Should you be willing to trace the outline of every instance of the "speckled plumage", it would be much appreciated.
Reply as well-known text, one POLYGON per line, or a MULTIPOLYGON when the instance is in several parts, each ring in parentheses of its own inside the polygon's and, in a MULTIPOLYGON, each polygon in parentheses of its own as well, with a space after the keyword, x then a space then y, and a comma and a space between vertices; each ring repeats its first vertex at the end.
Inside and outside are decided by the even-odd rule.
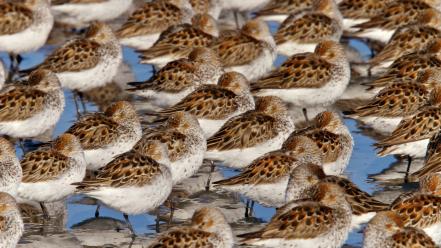
POLYGON ((113 157, 131 149, 140 138, 142 133, 141 126, 138 116, 133 106, 129 102, 121 101, 113 104, 103 113, 96 113, 84 116, 65 132, 75 135, 79 140, 84 151, 88 169, 96 170, 111 161, 113 157))

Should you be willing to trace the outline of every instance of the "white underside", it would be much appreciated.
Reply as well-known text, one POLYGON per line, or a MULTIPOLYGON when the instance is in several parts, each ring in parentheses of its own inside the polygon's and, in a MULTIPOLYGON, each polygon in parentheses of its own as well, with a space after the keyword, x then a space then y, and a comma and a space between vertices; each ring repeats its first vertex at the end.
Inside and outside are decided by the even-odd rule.
POLYGON ((46 42, 50 32, 53 26, 53 18, 54 17, 50 16, 49 20, 45 22, 38 25, 32 25, 28 28, 18 33, 7 35, 0 35, 0 51, 4 51, 10 53, 18 54, 35 51, 42 47, 46 42))
POLYGON ((264 247, 285 248, 341 248, 344 243, 347 237, 347 232, 346 235, 342 234, 338 235, 339 236, 336 240, 329 234, 322 235, 316 238, 308 239, 294 239, 290 240, 282 239, 265 239, 252 243, 255 245, 264 247))
POLYGON ((244 0, 240 1, 232 0, 224 0, 223 2, 222 0, 223 9, 229 9, 243 11, 255 10, 267 4, 270 0, 244 0))
POLYGON ((394 146, 393 145, 394 149, 389 152, 388 155, 409 155, 413 158, 424 158, 427 150, 427 146, 429 142, 429 139, 423 139, 425 140, 414 141, 416 142, 411 142, 394 146))
POLYGON ((314 52, 317 43, 299 43, 291 41, 288 41, 281 44, 277 45, 277 52, 282 55, 289 57, 295 54, 309 52, 314 52))
POLYGON ((370 212, 360 215, 352 215, 351 226, 351 230, 359 230, 361 227, 361 225, 366 223, 376 215, 376 212, 370 212))
POLYGON ((46 181, 31 183, 20 183, 18 190, 18 196, 21 198, 33 201, 42 202, 51 202, 58 201, 74 193, 76 187, 70 184, 77 182, 80 182, 84 179, 86 171, 86 164, 83 156, 77 160, 76 168, 72 168, 57 179, 46 181))
POLYGON ((160 35, 160 33, 155 33, 153 34, 137 36, 136 36, 125 38, 120 39, 120 44, 126 46, 131 47, 138 50, 145 50, 151 48, 153 45, 158 39, 160 35))
MULTIPOLYGON (((205 138, 208 138, 215 134, 223 125, 229 118, 225 118, 226 119, 218 120, 202 119, 198 119, 198 121, 204 133, 205 138)), ((230 117, 230 118, 236 116, 234 115, 230 117)))
POLYGON ((401 117, 400 117, 389 118, 385 117, 367 116, 365 117, 354 117, 354 119, 356 119, 362 122, 367 126, 373 129, 377 132, 384 135, 390 135, 395 129, 403 118, 401 117))
POLYGON ((234 66, 225 68, 226 72, 233 71, 239 72, 245 76, 246 76, 249 81, 253 81, 258 79, 266 74, 271 70, 276 57, 276 53, 271 51, 269 50, 271 49, 264 49, 263 54, 254 60, 249 64, 237 66, 234 66))
POLYGON ((278 15, 263 15, 258 17, 258 19, 269 22, 272 21, 278 22, 281 23, 289 16, 284 14, 280 14, 278 15))
POLYGON ((422 229, 426 232, 426 233, 429 237, 430 236, 437 245, 441 245, 441 224, 438 220, 438 223, 435 224, 430 226, 430 227, 422 229))
POLYGON ((125 187, 102 187, 90 192, 84 193, 87 195, 99 200, 108 206, 124 213, 133 215, 146 213, 147 212, 153 210, 162 204, 168 197, 171 192, 172 186, 171 173, 165 166, 161 166, 162 174, 157 176, 151 183, 140 187, 133 186, 125 187))
POLYGON ((173 185, 177 184, 183 180, 192 176, 197 172, 202 164, 204 158, 204 154, 206 150, 206 143, 204 139, 204 144, 198 144, 193 151, 185 156, 179 160, 172 162, 170 166, 171 169, 173 185))
POLYGON ((148 98, 148 102, 151 104, 164 108, 172 106, 176 104, 180 101, 186 96, 192 92, 193 92, 196 87, 197 86, 193 86, 186 89, 178 93, 159 92, 151 90, 139 90, 132 92, 134 94, 141 97, 148 98))
POLYGON ((256 146, 248 148, 242 149, 235 149, 223 151, 214 150, 206 152, 205 157, 208 159, 224 161, 226 166, 234 168, 243 168, 247 166, 255 159, 263 155, 268 152, 275 150, 280 149, 283 143, 288 137, 293 130, 291 130, 288 132, 282 133, 275 137, 276 138, 271 139, 266 142, 256 146))
POLYGON ((263 89, 256 93, 256 95, 261 96, 272 96, 274 95, 279 97, 283 100, 287 102, 291 103, 296 106, 303 107, 328 106, 334 103, 342 95, 346 88, 349 82, 349 69, 344 79, 336 80, 332 80, 322 87, 314 89, 315 88, 307 88, 285 89, 263 89))
POLYGON ((113 160, 117 156, 132 149, 133 147, 141 137, 139 136, 131 140, 117 141, 113 144, 103 148, 91 150, 84 150, 85 157, 87 164, 87 170, 96 170, 104 166, 113 160))
POLYGON ((394 34, 395 30, 386 30, 378 28, 371 28, 373 29, 369 29, 362 31, 364 32, 357 33, 357 35, 358 37, 367 38, 374 40, 376 40, 384 43, 388 43, 393 34, 394 34))
POLYGON ((286 189, 288 184, 289 176, 287 175, 277 179, 277 182, 272 183, 268 184, 260 184, 256 185, 248 184, 241 185, 221 186, 223 189, 241 194, 248 198, 261 204, 268 207, 280 207, 286 203, 285 201, 286 189))
POLYGON ((28 119, 13 121, 0 122, 0 135, 5 135, 10 136, 16 138, 32 138, 40 135, 44 133, 49 129, 54 127, 58 121, 64 109, 64 96, 62 92, 60 92, 60 96, 62 104, 60 108, 51 107, 47 107, 41 112, 28 119))
POLYGON ((139 63, 144 64, 150 64, 155 66, 155 68, 159 70, 160 69, 166 65, 167 63, 186 57, 181 56, 177 54, 167 54, 169 55, 159 56, 151 59, 145 60, 143 60, 139 63))
POLYGON ((363 23, 369 20, 367 19, 360 19, 344 18, 343 21, 343 26, 344 30, 351 32, 354 32, 358 30, 357 28, 353 28, 352 26, 363 23))
POLYGON ((52 12, 55 17, 57 21, 67 24, 79 27, 86 26, 89 22, 96 21, 105 21, 113 19, 119 16, 129 9, 132 3, 132 0, 109 0, 97 3, 81 4, 69 4, 55 5, 51 7, 52 12))
POLYGON ((73 90, 86 91, 90 89, 105 85, 113 80, 118 71, 119 66, 122 61, 122 55, 120 50, 118 55, 115 59, 115 57, 103 59, 93 68, 76 72, 66 72, 56 73, 63 87, 73 90))

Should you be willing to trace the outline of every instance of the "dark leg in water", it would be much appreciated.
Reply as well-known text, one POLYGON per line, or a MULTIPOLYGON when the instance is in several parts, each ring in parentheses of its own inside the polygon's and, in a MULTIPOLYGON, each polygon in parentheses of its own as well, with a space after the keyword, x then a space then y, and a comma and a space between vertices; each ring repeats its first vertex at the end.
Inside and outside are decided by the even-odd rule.
POLYGON ((407 158, 408 162, 405 176, 404 181, 406 183, 410 182, 409 181, 409 178, 408 178, 410 170, 410 168, 412 161, 412 157, 408 155, 407 158))
POLYGON ((124 213, 123 215, 127 225, 130 231, 131 231, 132 237, 136 237, 135 231, 134 231, 133 227, 130 222, 129 219, 128 215, 124 213))
POLYGON ((212 177, 212 173, 213 173, 215 168, 214 161, 211 160, 210 165, 210 172, 206 185, 205 189, 207 190, 205 191, 209 191, 210 190, 210 186, 212 177))
POLYGON ((41 202, 39 203, 43 214, 43 216, 46 220, 49 219, 49 215, 46 207, 43 202, 41 202))
POLYGON ((99 212, 101 207, 101 206, 98 202, 95 213, 95 218, 99 218, 100 214, 99 212))
POLYGON ((160 231, 160 210, 159 206, 156 210, 156 218, 155 225, 156 223, 155 228, 156 232, 159 233, 160 231))

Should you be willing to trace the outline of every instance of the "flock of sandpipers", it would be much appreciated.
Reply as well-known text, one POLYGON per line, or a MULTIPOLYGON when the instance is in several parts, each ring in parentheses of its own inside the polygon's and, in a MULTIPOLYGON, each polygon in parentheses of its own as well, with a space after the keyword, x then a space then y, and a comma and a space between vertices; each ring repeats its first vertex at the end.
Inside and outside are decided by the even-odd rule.
MULTIPOLYGON (((45 219, 50 217, 45 205, 79 193, 96 199, 99 205, 106 206, 122 212, 132 235, 136 236, 128 217, 156 210, 166 202, 173 208, 170 195, 174 186, 196 174, 206 159, 212 168, 221 164, 239 171, 235 176, 219 181, 208 179, 206 189, 237 193, 264 206, 277 208, 276 213, 262 230, 235 236, 221 208, 205 207, 195 210, 189 226, 172 228, 157 235, 147 247, 230 247, 241 245, 272 247, 321 248, 342 247, 351 231, 364 226, 363 247, 436 247, 441 244, 441 39, 441 0, 151 0, 134 7, 131 0, 0 0, 0 51, 9 54, 9 70, 0 62, 0 247, 7 248, 16 247, 25 230, 18 203, 31 201, 39 203, 45 219), (386 136, 376 144, 379 156, 398 155, 408 158, 408 171, 413 158, 425 158, 424 166, 415 172, 406 174, 404 181, 420 182, 418 191, 401 195, 391 203, 380 202, 343 176, 355 143, 340 114, 327 108, 346 94, 351 77, 363 90, 351 91, 349 98, 364 99, 362 104, 343 113, 386 136), (130 101, 114 101, 103 112, 81 113, 80 107, 85 91, 105 86, 115 78, 123 58, 122 46, 133 47, 140 56, 140 63, 152 65, 154 75, 144 82, 127 82, 126 92, 159 108, 140 112, 130 101), (58 123, 65 107, 64 89, 72 90, 79 119, 62 134, 35 150, 25 152, 24 140, 33 140, 50 130, 58 123), (43 62, 32 68, 20 68, 21 54, 38 50, 45 45, 55 23, 57 28, 76 36, 49 54, 43 62), (372 58, 362 62, 346 44, 357 39, 372 47, 372 58), (131 13, 122 25, 111 27, 108 22, 127 12, 131 13), (301 110, 302 116, 296 119, 291 116, 288 107, 301 110), (280 66, 273 67, 278 54, 288 57, 280 66), (267 22, 281 22, 276 31, 271 33, 267 22), (20 161, 17 156, 15 143, 22 148, 24 154, 20 161), (154 121, 145 124, 139 119, 147 116, 154 121), (322 108, 313 118, 310 109, 322 108), (369 78, 362 84, 354 78, 369 78)), ((247 206, 246 216, 252 212, 247 206)))

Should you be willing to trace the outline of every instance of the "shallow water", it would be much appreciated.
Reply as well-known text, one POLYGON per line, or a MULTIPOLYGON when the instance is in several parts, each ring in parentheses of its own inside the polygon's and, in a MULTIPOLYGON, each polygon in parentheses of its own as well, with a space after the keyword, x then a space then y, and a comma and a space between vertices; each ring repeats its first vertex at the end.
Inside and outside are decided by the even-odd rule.
MULTIPOLYGON (((18 247, 130 247, 145 247, 149 239, 155 236, 155 217, 153 213, 129 217, 139 237, 132 243, 121 213, 105 207, 101 207, 100 218, 94 218, 95 206, 95 201, 79 195, 70 197, 63 202, 48 204, 49 211, 54 217, 49 221, 43 221, 38 205, 24 205, 24 214, 26 222, 26 232, 18 247)), ((376 136, 367 130, 361 129, 354 120, 345 120, 351 131, 355 141, 355 145, 351 160, 345 174, 349 178, 363 190, 375 195, 381 200, 388 202, 392 201, 399 193, 415 188, 415 184, 404 184, 402 179, 406 168, 405 163, 398 162, 392 157, 378 158, 372 146, 376 136)), ((203 205, 210 205, 219 207, 224 210, 235 231, 239 233, 258 229, 275 213, 274 209, 263 207, 257 204, 254 208, 254 219, 244 220, 245 200, 238 196, 212 190, 205 192, 205 183, 208 179, 209 169, 205 166, 199 173, 182 184, 178 186, 175 194, 180 197, 176 204, 172 226, 179 225, 189 219, 196 208, 203 205)), ((119 87, 124 87, 124 83, 135 80, 145 80, 151 76, 151 67, 147 65, 141 65, 137 63, 137 54, 131 49, 124 48, 124 65, 114 85, 85 95, 93 101, 86 101, 86 110, 92 112, 105 108, 106 104, 113 99, 125 99, 129 97, 124 94, 116 94, 102 95, 106 92, 123 92, 119 87)), ((76 111, 70 91, 65 91, 66 99, 66 107, 61 119, 53 131, 51 137, 55 137, 67 129, 76 119, 76 111)), ((35 53, 25 54, 21 68, 28 68, 41 62, 44 58, 55 46, 49 44, 35 53)), ((360 247, 362 243, 362 231, 353 231, 346 242, 350 247, 360 247)), ((212 175, 212 181, 235 174, 236 171, 220 167, 212 175)), ((161 211, 161 220, 160 225, 162 232, 170 227, 167 223, 168 217, 168 210, 164 207, 161 211)), ((369 52, 364 45, 359 42, 354 41, 349 43, 361 52, 362 57, 367 57, 369 52)), ((148 103, 144 101, 133 100, 138 108, 149 108, 148 103)), ((0 54, 0 58, 8 65, 7 54, 0 54)), ((36 144, 26 144, 26 149, 34 149, 36 144)), ((276 62, 276 66, 281 64, 285 58, 280 57, 276 62)), ((56 44, 61 44, 64 38, 59 39, 57 34, 56 44)), ((17 155, 22 156, 21 150, 17 147, 17 155)), ((421 161, 413 163, 421 166, 421 161)), ((411 170, 418 169, 415 165, 411 170)))

